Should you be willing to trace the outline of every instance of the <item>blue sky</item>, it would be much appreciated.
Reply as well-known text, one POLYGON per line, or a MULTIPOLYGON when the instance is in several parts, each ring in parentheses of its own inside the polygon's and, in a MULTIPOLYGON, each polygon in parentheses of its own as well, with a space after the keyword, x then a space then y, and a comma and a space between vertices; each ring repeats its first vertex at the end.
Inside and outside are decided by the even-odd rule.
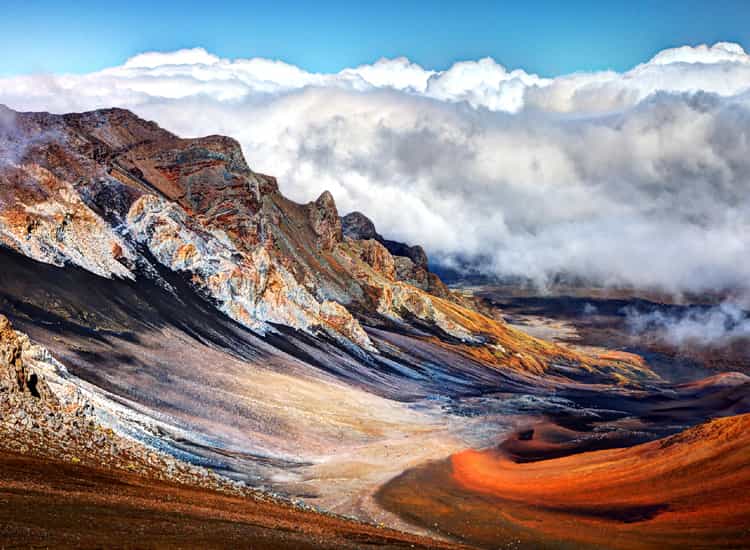
POLYGON ((491 56, 511 69, 519 67, 547 76, 586 70, 607 69, 626 70, 662 49, 677 45, 733 41, 750 50, 750 4, 747 0, 598 2, 594 1, 563 2, 557 1, 496 2, 473 0, 446 2, 387 1, 373 2, 334 1, 314 3, 289 0, 231 2, 153 1, 136 0, 116 3, 83 0, 72 5, 56 1, 4 0, 0 22, 0 75, 40 72, 85 72, 115 65, 138 52, 200 46, 222 57, 264 57, 281 59, 312 71, 330 72, 387 57, 404 55, 426 67, 441 69, 458 60, 491 56))

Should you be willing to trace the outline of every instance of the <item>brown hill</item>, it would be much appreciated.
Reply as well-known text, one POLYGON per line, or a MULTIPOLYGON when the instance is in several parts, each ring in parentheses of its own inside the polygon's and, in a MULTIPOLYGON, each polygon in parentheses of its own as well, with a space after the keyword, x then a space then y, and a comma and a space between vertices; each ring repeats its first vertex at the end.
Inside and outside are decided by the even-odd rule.
MULTIPOLYGON (((710 421, 666 438, 624 449, 603 450, 532 462, 516 462, 505 449, 486 451, 466 451, 455 455, 447 462, 433 464, 404 475, 381 492, 381 500, 417 520, 434 522, 444 531, 489 548, 510 543, 549 548, 741 548, 750 543, 750 414, 710 421)), ((555 444, 549 439, 544 443, 535 441, 540 435, 555 438, 558 434, 543 429, 513 446, 516 452, 525 445, 548 451, 555 444)))

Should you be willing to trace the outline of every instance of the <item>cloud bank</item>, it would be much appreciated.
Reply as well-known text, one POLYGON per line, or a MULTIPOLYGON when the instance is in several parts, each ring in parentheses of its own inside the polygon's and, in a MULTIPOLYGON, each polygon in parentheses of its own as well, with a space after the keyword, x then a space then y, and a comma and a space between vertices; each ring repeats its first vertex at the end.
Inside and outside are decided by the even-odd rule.
POLYGON ((355 209, 366 212, 385 236, 423 244, 431 255, 447 263, 473 259, 487 273, 527 277, 544 284, 559 273, 609 284, 676 292, 750 288, 750 56, 737 44, 719 43, 714 45, 668 49, 624 74, 608 71, 543 78, 520 69, 510 70, 491 58, 457 63, 445 71, 430 71, 404 58, 386 59, 333 74, 311 73, 284 62, 266 59, 222 59, 200 48, 166 53, 149 52, 133 57, 120 66, 85 75, 31 75, 0 79, 0 101, 15 109, 66 112, 114 106, 125 107, 181 135, 228 134, 240 140, 251 167, 278 177, 283 192, 300 202, 310 200, 328 188, 334 195, 342 213, 355 209))
POLYGON ((636 334, 658 334, 673 346, 680 347, 695 345, 706 346, 726 345, 736 341, 750 338, 750 314, 733 303, 723 303, 717 306, 706 308, 692 307, 684 310, 677 314, 656 310, 648 312, 642 312, 632 307, 625 308, 626 321, 631 331, 636 334))

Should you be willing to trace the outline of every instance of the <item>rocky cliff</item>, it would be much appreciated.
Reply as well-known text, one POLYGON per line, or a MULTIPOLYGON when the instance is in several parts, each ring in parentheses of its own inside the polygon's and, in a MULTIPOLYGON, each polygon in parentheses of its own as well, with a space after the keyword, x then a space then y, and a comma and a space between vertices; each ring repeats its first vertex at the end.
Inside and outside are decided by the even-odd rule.
POLYGON ((388 251, 393 258, 394 272, 393 277, 439 297, 458 300, 458 296, 453 296, 440 278, 429 270, 428 258, 423 248, 419 245, 412 246, 382 237, 376 230, 372 221, 360 212, 353 212, 342 217, 343 233, 345 237, 358 241, 373 241, 378 243, 388 251))

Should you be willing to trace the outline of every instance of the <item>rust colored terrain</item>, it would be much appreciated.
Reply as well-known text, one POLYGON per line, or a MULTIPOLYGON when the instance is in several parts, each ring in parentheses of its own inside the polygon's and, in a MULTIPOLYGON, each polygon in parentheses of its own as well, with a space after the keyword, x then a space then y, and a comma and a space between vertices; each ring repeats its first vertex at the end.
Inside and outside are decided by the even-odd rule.
MULTIPOLYGON (((387 507, 417 522, 435 524, 440 530, 485 547, 512 546, 546 548, 750 548, 750 414, 710 421, 667 438, 624 449, 612 449, 523 463, 513 459, 507 448, 489 451, 465 451, 443 461, 406 473, 381 491, 380 500, 387 507)), ((533 452, 554 447, 552 441, 538 442, 527 432, 518 436, 512 447, 515 455, 523 455, 526 441, 533 452)))
POLYGON ((459 548, 457 544, 444 543, 298 509, 286 504, 232 496, 218 492, 154 480, 133 474, 98 469, 4 452, 0 452, 0 548, 211 548, 294 549, 330 548, 335 549, 384 548, 459 548))

